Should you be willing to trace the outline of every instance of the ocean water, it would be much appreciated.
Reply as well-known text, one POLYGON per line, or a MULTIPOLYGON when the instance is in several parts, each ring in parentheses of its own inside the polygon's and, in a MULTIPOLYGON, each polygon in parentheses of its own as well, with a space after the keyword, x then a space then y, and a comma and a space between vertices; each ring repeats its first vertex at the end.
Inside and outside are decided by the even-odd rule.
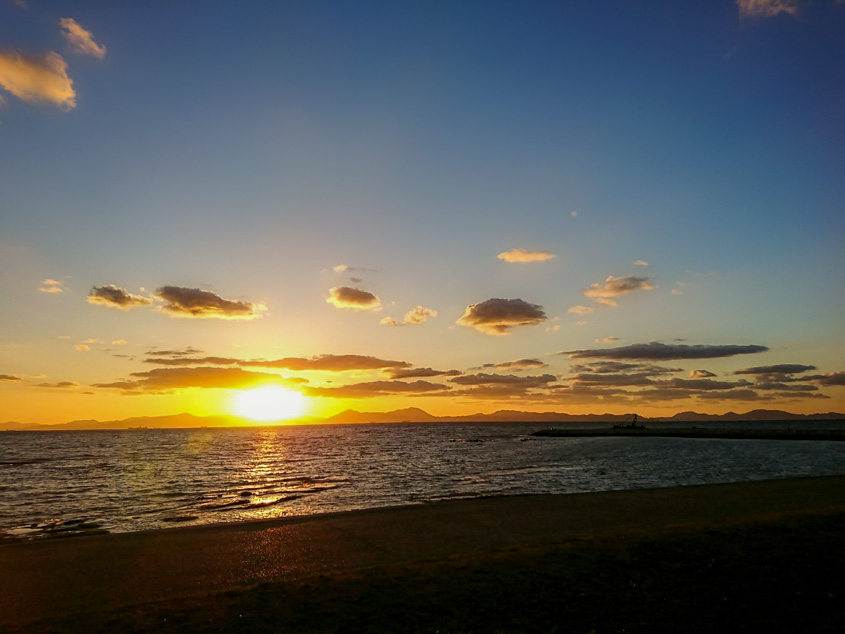
MULTIPOLYGON (((845 442, 651 438, 542 438, 530 436, 530 432, 555 426, 547 423, 404 424, 389 424, 174 430, 18 432, 0 434, 0 536, 28 538, 93 531, 127 532, 183 525, 238 521, 411 504, 458 498, 523 494, 568 493, 770 479, 805 476, 845 474, 845 442)), ((795 428, 804 424, 777 423, 795 428)))

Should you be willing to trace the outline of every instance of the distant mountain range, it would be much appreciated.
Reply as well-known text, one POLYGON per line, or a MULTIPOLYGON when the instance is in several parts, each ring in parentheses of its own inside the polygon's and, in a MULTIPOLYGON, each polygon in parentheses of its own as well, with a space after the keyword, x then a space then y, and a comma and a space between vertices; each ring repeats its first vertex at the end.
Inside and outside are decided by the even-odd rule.
MULTIPOLYGON (((556 412, 529 412, 514 410, 502 410, 487 414, 480 413, 461 416, 434 416, 418 408, 407 408, 384 413, 362 412, 349 410, 325 419, 309 418, 290 422, 294 424, 307 424, 330 423, 336 424, 379 423, 472 422, 614 423, 631 421, 633 414, 597 414, 581 415, 556 412)), ((87 419, 52 425, 15 422, 0 423, 0 431, 88 430, 109 429, 142 429, 224 427, 254 426, 255 424, 233 416, 216 416, 202 417, 183 413, 175 415, 152 417, 134 417, 121 420, 101 421, 87 419)), ((719 415, 697 413, 692 411, 680 412, 670 417, 640 418, 641 421, 664 422, 717 422, 799 420, 845 420, 845 414, 832 412, 807 415, 795 414, 779 410, 756 409, 742 414, 731 412, 719 415)))

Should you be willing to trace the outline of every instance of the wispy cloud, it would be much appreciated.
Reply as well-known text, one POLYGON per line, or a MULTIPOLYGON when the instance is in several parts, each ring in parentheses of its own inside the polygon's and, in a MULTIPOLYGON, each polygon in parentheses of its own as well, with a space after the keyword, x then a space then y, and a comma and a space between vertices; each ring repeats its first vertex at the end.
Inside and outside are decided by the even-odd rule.
POLYGON ((752 18, 773 17, 781 13, 785 13, 794 16, 798 14, 802 3, 798 0, 737 0, 740 17, 746 18, 748 17, 752 18))
POLYGON ((567 311, 567 313, 574 314, 583 315, 592 313, 595 310, 591 307, 580 305, 570 307, 567 311))
POLYGON ((160 391, 170 391, 178 389, 199 388, 242 389, 270 383, 288 383, 288 380, 273 374, 247 371, 240 368, 197 367, 193 368, 158 368, 148 371, 131 373, 132 379, 110 383, 94 383, 93 387, 127 390, 160 391))
POLYGON ((95 42, 91 33, 81 26, 72 18, 61 18, 59 22, 63 36, 68 43, 71 51, 76 54, 83 55, 90 55, 100 59, 105 58, 106 47, 98 44, 95 42))
POLYGON ((646 261, 639 259, 634 261, 634 265, 644 267, 648 267, 649 263, 646 261))
POLYGON ((76 96, 71 79, 67 76, 67 64, 60 55, 52 51, 48 51, 39 56, 15 50, 0 51, 0 86, 18 98, 29 103, 51 103, 68 110, 76 107, 76 96))
POLYGON ((1 374, 0 375, 0 381, 13 382, 23 381, 22 380, 21 378, 13 375, 1 374))
POLYGON ((392 379, 423 378, 442 376, 458 376, 463 373, 455 369, 446 371, 429 368, 386 368, 381 373, 392 379))
POLYGON ((411 364, 404 361, 386 360, 371 356, 355 355, 335 355, 328 354, 310 358, 285 358, 268 361, 245 361, 241 363, 248 366, 278 368, 300 371, 308 370, 337 372, 367 370, 378 370, 386 368, 409 368, 411 364))
POLYGON ((494 368, 498 370, 521 370, 538 369, 548 367, 548 364, 538 359, 532 358, 526 358, 517 360, 492 364, 485 364, 483 368, 494 368))
POLYGON ((442 392, 450 389, 449 386, 425 381, 406 382, 394 380, 392 381, 377 381, 358 383, 335 387, 309 387, 304 389, 307 394, 313 396, 344 398, 364 398, 393 395, 403 395, 426 394, 434 392, 442 392))
POLYGON ((139 306, 146 306, 153 303, 152 299, 131 293, 123 289, 113 285, 106 285, 92 288, 87 297, 88 303, 108 306, 124 310, 139 306))
POLYGON ((49 278, 41 281, 41 285, 37 290, 41 292, 54 294, 63 293, 65 289, 63 287, 63 283, 64 282, 49 278))
POLYGON ((657 342, 650 342, 607 349, 581 350, 576 350, 565 352, 571 358, 599 358, 637 360, 666 360, 689 359, 722 358, 743 354, 750 354, 768 351, 768 347, 756 345, 703 345, 665 344, 657 342))
POLYGON ((759 366, 746 368, 734 371, 733 374, 738 375, 766 375, 802 373, 808 371, 818 369, 813 365, 790 364, 775 364, 777 365, 759 366))
POLYGON ((504 375, 484 373, 473 374, 456 377, 448 380, 453 383, 463 385, 511 385, 525 387, 536 387, 543 386, 557 381, 557 377, 550 374, 531 376, 504 375))
POLYGON ((203 357, 177 356, 172 358, 162 357, 155 357, 144 359, 144 363, 176 367, 181 366, 204 365, 241 365, 246 363, 243 360, 231 358, 213 356, 203 357))
POLYGON ((482 302, 468 306, 463 316, 455 322, 461 325, 473 327, 482 332, 493 335, 507 335, 514 326, 534 325, 546 321, 547 317, 541 305, 532 304, 520 299, 507 299, 493 298, 482 302))
POLYGON ((79 387, 78 383, 74 381, 59 381, 61 382, 49 383, 41 383, 36 386, 39 387, 46 388, 63 389, 71 389, 79 387))
POLYGON ((203 351, 189 346, 189 347, 182 349, 149 350, 145 355, 154 356, 186 356, 199 354, 203 351))
POLYGON ((334 287, 329 289, 329 297, 325 300, 337 308, 359 310, 371 310, 375 311, 381 309, 381 303, 378 297, 371 293, 357 288, 343 286, 341 287, 334 287))
POLYGON ((596 344, 597 343, 613 343, 617 342, 620 338, 611 336, 609 337, 599 338, 595 339, 596 344))
POLYGON ((198 289, 173 286, 166 286, 156 289, 155 296, 167 304, 158 308, 162 312, 176 318, 207 318, 231 320, 249 320, 259 317, 267 309, 263 305, 251 303, 247 301, 227 300, 210 291, 198 289))
POLYGON ((525 263, 545 261, 556 258, 555 254, 545 251, 534 251, 521 248, 516 248, 496 255, 498 259, 511 263, 525 263))

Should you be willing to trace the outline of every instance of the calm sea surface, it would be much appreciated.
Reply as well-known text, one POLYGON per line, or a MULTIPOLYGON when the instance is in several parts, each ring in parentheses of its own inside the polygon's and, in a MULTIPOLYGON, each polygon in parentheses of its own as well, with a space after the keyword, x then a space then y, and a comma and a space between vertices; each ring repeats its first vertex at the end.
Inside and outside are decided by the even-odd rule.
MULTIPOLYGON (((214 523, 421 503, 444 499, 517 494, 568 493, 768 479, 803 476, 845 474, 845 442, 635 438, 534 438, 529 433, 556 425, 511 423, 483 424, 404 424, 172 430, 21 432, 0 434, 0 535, 24 537, 89 530, 124 532, 183 525, 214 523)), ((801 427, 804 423, 766 423, 767 428, 780 426, 801 427)))

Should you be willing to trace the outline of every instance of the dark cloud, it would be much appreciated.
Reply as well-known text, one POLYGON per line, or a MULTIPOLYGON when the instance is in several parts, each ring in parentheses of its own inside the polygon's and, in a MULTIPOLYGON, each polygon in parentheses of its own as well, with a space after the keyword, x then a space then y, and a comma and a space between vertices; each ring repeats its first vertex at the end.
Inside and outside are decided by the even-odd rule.
POLYGON ((245 363, 242 360, 230 358, 216 357, 212 356, 206 357, 191 357, 181 356, 169 358, 163 357, 148 358, 143 361, 146 363, 169 366, 211 365, 240 365, 245 363))
POLYGON ((422 378, 440 376, 458 376, 463 373, 455 369, 446 371, 440 370, 436 370, 429 368, 389 368, 382 371, 383 374, 393 379, 422 378))
POLYGON ((158 309, 172 317, 187 318, 209 318, 229 320, 249 320, 260 316, 266 307, 246 301, 227 300, 210 291, 193 288, 170 286, 164 286, 157 289, 155 295, 166 304, 158 309))
POLYGON ((631 276, 619 278, 612 276, 608 276, 603 284, 594 283, 588 288, 582 289, 582 293, 588 297, 599 298, 611 298, 639 291, 655 290, 656 286, 650 283, 646 277, 639 277, 631 276))
POLYGON ((357 310, 381 310, 381 303, 378 297, 371 293, 357 288, 342 286, 329 289, 330 296, 325 300, 336 307, 357 310))
POLYGON ((170 356, 168 357, 185 356, 194 355, 202 353, 204 351, 190 347, 179 350, 152 350, 144 353, 149 356, 170 356))
POLYGON ((105 285, 92 288, 87 298, 88 303, 108 306, 118 308, 122 310, 128 310, 133 307, 140 306, 147 306, 153 303, 153 299, 130 293, 126 290, 113 285, 105 285))
POLYGON ((708 371, 699 369, 700 370, 691 370, 689 373, 689 378, 709 378, 717 376, 716 374, 708 371))
POLYGON ((571 358, 601 358, 639 360, 667 360, 717 358, 729 357, 742 354, 750 354, 767 351, 768 347, 756 345, 689 345, 677 344, 669 345, 657 342, 641 344, 636 344, 608 349, 578 350, 563 352, 571 358))
POLYGON ((817 386, 797 383, 772 382, 767 381, 765 382, 756 382, 754 385, 754 389, 761 390, 779 390, 783 392, 813 392, 818 390, 817 386))
POLYGON ((734 382, 728 381, 715 381, 711 379, 686 379, 674 378, 666 380, 658 380, 654 381, 655 385, 671 389, 683 389, 699 391, 722 390, 728 390, 740 387, 746 387, 752 385, 749 381, 742 380, 734 382))
POLYGON ((406 382, 393 380, 395 381, 376 381, 353 384, 336 387, 310 387, 305 390, 308 395, 343 398, 362 398, 400 394, 412 395, 417 394, 427 394, 433 392, 440 392, 451 389, 447 386, 425 381, 406 382))
POLYGON ((549 365, 538 359, 531 359, 528 358, 494 364, 487 364, 483 367, 487 368, 492 367, 499 370, 513 370, 517 371, 522 370, 539 369, 547 367, 549 365))
POLYGON ((462 385, 508 385, 524 387, 536 387, 543 386, 558 381, 556 376, 548 374, 533 376, 499 375, 495 374, 478 373, 452 378, 450 382, 462 385))
POLYGON ((811 370, 816 370, 817 368, 811 365, 789 364, 776 364, 778 365, 759 366, 742 369, 734 371, 733 374, 738 375, 748 374, 755 375, 790 374, 801 373, 811 370))
POLYGON ((44 383, 38 384, 38 387, 51 388, 64 389, 75 388, 79 386, 79 384, 73 381, 62 381, 54 383, 44 383))
POLYGON ((189 388, 207 388, 242 389, 264 384, 291 382, 274 374, 247 371, 239 368, 202 367, 186 368, 158 368, 147 371, 130 373, 135 379, 102 384, 94 384, 93 387, 110 388, 129 390, 162 391, 189 388))
POLYGON ((814 377, 815 381, 824 386, 845 386, 845 370, 814 377))
POLYGON ((637 386, 652 385, 654 382, 648 373, 626 373, 622 374, 610 373, 578 373, 568 379, 584 385, 626 386, 637 386))
POLYGON ((511 328, 515 326, 534 325, 546 320, 547 318, 541 306, 529 303, 521 299, 508 299, 492 298, 477 304, 470 305, 466 309, 465 313, 456 323, 467 326, 473 327, 486 334, 505 335, 509 333, 511 328))
POLYGON ((0 381, 6 381, 11 382, 20 381, 23 380, 19 377, 12 375, 0 374, 0 381))
POLYGON ((762 396, 750 389, 743 389, 745 390, 717 391, 698 394, 697 397, 702 400, 723 400, 738 401, 761 401, 772 400, 768 395, 762 396))
POLYGON ((612 373, 622 373, 630 371, 634 371, 645 376, 656 376, 676 373, 683 370, 680 368, 669 368, 652 364, 632 363, 627 363, 611 361, 599 361, 585 364, 575 364, 570 367, 573 372, 584 373, 595 373, 599 374, 612 373))
POLYGON ((371 356, 353 355, 323 355, 311 358, 286 358, 268 361, 244 361, 243 366, 281 368, 300 371, 305 370, 330 371, 334 372, 362 370, 375 370, 387 368, 408 368, 412 365, 407 362, 381 359, 371 356))

